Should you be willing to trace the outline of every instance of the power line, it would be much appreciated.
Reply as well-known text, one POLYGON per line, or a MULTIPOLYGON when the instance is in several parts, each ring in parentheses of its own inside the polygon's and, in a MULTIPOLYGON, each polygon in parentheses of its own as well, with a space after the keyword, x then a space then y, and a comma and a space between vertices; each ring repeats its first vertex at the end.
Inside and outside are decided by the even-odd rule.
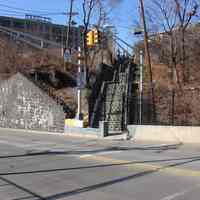
MULTIPOLYGON (((29 13, 25 12, 27 13, 24 12, 11 10, 4 9, 0 9, 1 12, 4 12, 14 14, 22 14, 20 15, 24 14, 23 15, 29 14, 30 15, 34 15, 34 13, 29 13)), ((40 15, 46 16, 61 15, 67 15, 67 13, 63 12, 54 12, 50 13, 40 13, 40 15)))
POLYGON ((18 11, 7 10, 5 9, 0 9, 0 11, 5 12, 15 13, 19 13, 22 14, 22 12, 18 11))
MULTIPOLYGON (((5 4, 0 3, 0 7, 9 8, 9 9, 22 11, 29 12, 34 12, 39 13, 37 12, 42 13, 47 12, 51 13, 51 11, 49 10, 37 10, 27 9, 16 7, 15 7, 5 4)), ((64 13, 64 12, 57 10, 58 11, 53 10, 56 12, 64 13)))
POLYGON ((16 1, 8 0, 4 1, 6 0, 0 0, 0 2, 1 2, 5 3, 3 2, 10 3, 16 3, 16 1))
POLYGON ((24 17, 24 15, 22 14, 12 14, 12 16, 11 15, 10 13, 3 13, 3 16, 7 17, 24 17))

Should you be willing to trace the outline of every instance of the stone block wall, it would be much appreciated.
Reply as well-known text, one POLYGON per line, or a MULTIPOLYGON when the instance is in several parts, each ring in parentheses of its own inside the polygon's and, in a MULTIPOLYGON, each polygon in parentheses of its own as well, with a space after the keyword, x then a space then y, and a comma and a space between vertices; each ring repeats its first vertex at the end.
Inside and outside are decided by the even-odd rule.
POLYGON ((0 84, 0 99, 1 97, 0 106, 0 127, 7 128, 12 128, 27 129, 43 131, 56 132, 64 132, 64 123, 65 115, 62 106, 58 105, 55 101, 33 83, 24 76, 19 73, 6 80, 0 84))

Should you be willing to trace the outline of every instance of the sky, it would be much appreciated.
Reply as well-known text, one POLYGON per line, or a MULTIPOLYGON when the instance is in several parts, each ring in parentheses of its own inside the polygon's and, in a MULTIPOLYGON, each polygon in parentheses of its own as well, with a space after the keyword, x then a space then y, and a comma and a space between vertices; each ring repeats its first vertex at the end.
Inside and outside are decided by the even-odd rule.
MULTIPOLYGON (((0 0, 0 15, 18 17, 23 18, 25 13, 30 13, 35 15, 39 15, 43 13, 52 12, 57 12, 59 13, 69 11, 70 0, 0 0)), ((138 0, 112 0, 113 2, 117 2, 113 8, 111 13, 109 16, 111 25, 114 25, 116 28, 118 36, 126 41, 132 45, 135 40, 133 32, 134 26, 134 21, 138 19, 138 0)), ((79 13, 79 15, 73 17, 73 20, 80 24, 82 23, 81 10, 81 0, 74 0, 74 11, 79 13)), ((54 23, 62 24, 66 24, 68 19, 67 15, 50 15, 54 23)))

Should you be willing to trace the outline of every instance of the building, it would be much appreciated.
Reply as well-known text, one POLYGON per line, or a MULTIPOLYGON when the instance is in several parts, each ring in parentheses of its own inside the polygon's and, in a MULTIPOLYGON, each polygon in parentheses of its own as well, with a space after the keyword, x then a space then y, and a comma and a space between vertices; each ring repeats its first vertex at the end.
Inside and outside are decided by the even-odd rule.
MULTIPOLYGON (((25 19, 10 17, 0 16, 0 26, 2 26, 16 30, 21 32, 30 33, 36 36, 42 37, 42 38, 53 41, 55 42, 64 44, 66 40, 67 32, 67 26, 52 23, 50 18, 43 17, 39 16, 26 15, 25 19)), ((79 27, 72 26, 71 29, 70 39, 71 43, 71 47, 78 50, 78 46, 82 45, 83 43, 83 33, 82 35, 83 30, 83 26, 77 26, 79 27)))

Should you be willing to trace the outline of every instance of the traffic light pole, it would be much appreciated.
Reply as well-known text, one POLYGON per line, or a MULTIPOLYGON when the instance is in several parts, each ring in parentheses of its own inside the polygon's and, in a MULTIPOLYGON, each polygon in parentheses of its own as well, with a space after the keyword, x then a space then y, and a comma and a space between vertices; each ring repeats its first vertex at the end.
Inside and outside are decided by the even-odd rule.
POLYGON ((143 96, 143 69, 144 61, 143 52, 141 49, 140 54, 140 75, 139 90, 139 124, 142 125, 142 112, 143 96))
MULTIPOLYGON (((83 118, 82 110, 81 99, 82 94, 81 93, 81 87, 79 86, 77 91, 78 105, 77 114, 76 118, 79 120, 82 120, 83 118)), ((79 46, 78 51, 78 72, 80 76, 81 74, 82 69, 81 64, 81 49, 79 46)))

